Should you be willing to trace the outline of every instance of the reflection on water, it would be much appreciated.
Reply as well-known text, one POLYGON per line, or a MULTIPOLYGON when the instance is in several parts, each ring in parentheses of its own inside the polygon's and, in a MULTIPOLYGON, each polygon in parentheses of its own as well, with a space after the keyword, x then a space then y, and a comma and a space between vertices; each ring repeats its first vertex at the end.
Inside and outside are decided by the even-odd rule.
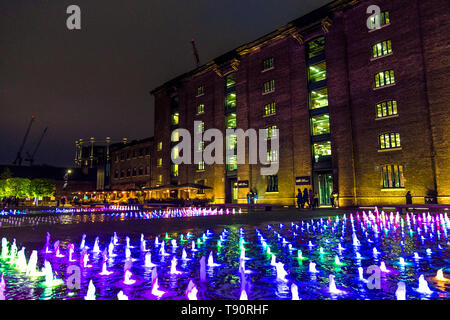
MULTIPOLYGON (((447 216, 435 215, 424 217, 420 215, 392 216, 377 214, 343 217, 299 221, 285 224, 252 226, 244 225, 231 225, 202 230, 185 230, 179 233, 143 235, 158 275, 159 289, 166 292, 161 299, 186 299, 185 291, 191 279, 198 286, 198 299, 239 299, 245 279, 245 289, 249 299, 292 299, 291 286, 293 282, 298 288, 299 299, 395 299, 395 292, 399 281, 406 283, 406 299, 450 299, 450 282, 437 281, 434 277, 439 269, 444 269, 444 274, 449 278, 450 254, 447 231, 450 226, 447 216), (366 282, 360 280, 358 268, 363 267, 365 280, 371 279, 372 273, 367 273, 368 266, 380 266, 384 262, 388 272, 380 272, 379 289, 371 289, 366 282), (207 258, 211 252, 218 267, 206 267, 206 282, 200 282, 200 258, 207 258), (276 268, 271 265, 271 254, 275 254, 277 262, 281 262, 288 273, 286 282, 277 279, 276 268), (424 275, 432 292, 430 296, 416 292, 420 275, 424 275), (329 275, 334 275, 337 289, 343 294, 329 293, 329 275), (238 269, 244 265, 240 260, 244 249, 246 258, 244 267, 247 272, 244 280, 238 269), (172 257, 179 259, 176 268, 181 274, 170 274, 172 257), (161 255, 161 245, 154 244, 156 235, 163 243, 167 256, 161 255), (318 273, 310 273, 310 262, 315 262, 318 273), (190 260, 181 261, 183 248, 190 260), (196 241, 197 251, 192 251, 191 241, 196 241), (171 239, 176 239, 178 247, 172 247, 171 239), (297 258, 300 249, 304 259, 297 258), (404 264, 400 263, 400 258, 404 258, 404 264)), ((82 234, 68 234, 65 239, 51 239, 50 249, 57 240, 61 240, 61 250, 65 257, 58 258, 52 253, 39 252, 39 269, 47 259, 52 265, 54 276, 67 282, 70 278, 67 268, 72 265, 80 266, 80 289, 70 289, 66 284, 49 288, 43 285, 44 277, 28 277, 18 271, 9 259, 0 259, 0 273, 4 273, 7 288, 4 292, 6 299, 82 299, 86 296, 89 282, 93 280, 97 299, 117 299, 117 294, 121 291, 131 299, 158 299, 151 294, 152 282, 152 268, 145 267, 145 252, 141 251, 140 234, 128 233, 125 226, 117 230, 119 240, 106 264, 111 275, 101 276, 103 258, 111 241, 110 237, 99 238, 100 253, 91 252, 96 238, 85 238, 91 268, 82 268, 80 245, 82 234), (125 269, 130 269, 136 283, 126 286, 123 282, 125 269), (75 244, 74 262, 69 262, 67 249, 70 242, 75 244), (126 259, 126 236, 130 237, 131 261, 126 259)), ((59 215, 55 223, 85 223, 140 218, 138 212, 80 215, 59 215)), ((26 256, 30 257, 31 251, 27 247, 26 256)), ((44 238, 38 249, 44 248, 44 238)))

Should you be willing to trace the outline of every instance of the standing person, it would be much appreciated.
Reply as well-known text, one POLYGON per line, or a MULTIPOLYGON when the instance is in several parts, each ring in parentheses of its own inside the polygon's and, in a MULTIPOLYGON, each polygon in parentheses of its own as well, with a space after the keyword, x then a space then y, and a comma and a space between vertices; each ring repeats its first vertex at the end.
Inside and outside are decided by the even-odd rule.
POLYGON ((314 210, 314 194, 312 190, 313 189, 309 189, 309 207, 314 210))
POLYGON ((319 206, 319 199, 318 194, 316 191, 314 194, 314 203, 313 207, 316 208, 320 207, 319 206))
POLYGON ((303 200, 303 196, 301 191, 302 190, 298 189, 297 198, 297 203, 298 209, 303 208, 304 206, 303 200))
POLYGON ((250 190, 247 194, 247 203, 250 204, 251 204, 251 195, 250 190))
POLYGON ((412 196, 410 191, 408 191, 406 195, 406 204, 408 205, 412 204, 412 196))
POLYGON ((304 205, 307 204, 309 208, 310 205, 309 202, 308 192, 307 188, 304 188, 303 193, 303 203, 304 205))
POLYGON ((333 209, 335 207, 334 196, 334 191, 332 191, 330 195, 330 201, 333 209))
POLYGON ((253 201, 256 205, 257 202, 258 196, 257 192, 254 192, 253 195, 253 201))

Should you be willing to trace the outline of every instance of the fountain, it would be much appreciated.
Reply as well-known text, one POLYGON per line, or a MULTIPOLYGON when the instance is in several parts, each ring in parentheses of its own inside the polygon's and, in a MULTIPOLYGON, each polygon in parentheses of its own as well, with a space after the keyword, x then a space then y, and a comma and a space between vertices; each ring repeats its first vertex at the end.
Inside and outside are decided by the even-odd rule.
POLYGON ((43 285, 46 287, 51 287, 63 284, 64 282, 63 280, 55 278, 53 274, 52 267, 49 261, 46 260, 44 263, 44 271, 45 281, 43 285))
POLYGON ((8 256, 9 250, 8 246, 8 242, 6 238, 2 238, 2 248, 1 257, 2 259, 6 259, 8 256))
POLYGON ((419 278, 419 286, 416 290, 417 292, 428 295, 432 294, 434 292, 429 289, 427 281, 425 279, 424 275, 421 275, 419 278))
POLYGON ((126 247, 125 250, 125 256, 126 260, 130 260, 131 256, 131 251, 129 247, 126 247))
POLYGON ((399 300, 406 300, 406 286, 404 282, 400 281, 397 285, 397 289, 395 293, 396 299, 399 300))
POLYGON ((450 281, 450 279, 444 277, 443 269, 439 269, 437 272, 435 279, 438 281, 444 281, 442 282, 450 281))
POLYGON ((190 280, 190 281, 187 288, 186 293, 186 297, 187 295, 188 300, 198 300, 197 296, 198 290, 196 286, 192 280, 190 280))
POLYGON ((193 252, 199 251, 195 248, 195 241, 192 241, 191 250, 193 252))
POLYGON ((420 259, 421 259, 421 258, 417 252, 414 252, 414 254, 413 258, 417 260, 420 259))
POLYGON ((4 275, 2 272, 0 279, 0 291, 3 290, 5 290, 6 286, 6 284, 4 279, 4 275))
POLYGON ((157 268, 155 267, 152 272, 152 287, 151 294, 155 296, 159 299, 163 296, 166 292, 159 290, 158 277, 157 272, 157 268))
POLYGON ((309 272, 312 273, 316 273, 320 272, 316 269, 316 264, 314 262, 310 261, 309 268, 309 272))
POLYGON ((355 258, 359 260, 363 258, 362 257, 360 253, 358 252, 356 252, 355 256, 357 257, 355 258))
POLYGON ((92 280, 90 280, 88 287, 87 295, 83 298, 86 300, 96 300, 96 298, 95 293, 96 289, 94 285, 92 280))
POLYGON ((126 285, 132 285, 136 283, 136 280, 130 278, 133 276, 133 275, 129 269, 126 269, 124 275, 124 279, 123 283, 126 285))
POLYGON ((271 260, 270 265, 272 266, 276 266, 276 256, 273 254, 271 254, 271 260))
POLYGON ((102 271, 98 274, 102 276, 107 276, 112 274, 113 273, 112 271, 108 271, 107 268, 107 264, 105 259, 102 264, 102 271))
POLYGON ((147 252, 145 256, 145 261, 144 263, 145 267, 150 268, 152 268, 156 266, 156 264, 152 263, 151 258, 151 253, 149 252, 147 252))
POLYGON ((386 268, 385 262, 383 260, 380 264, 380 268, 381 272, 387 273, 391 272, 386 268))
POLYGON ((69 243, 68 246, 69 256, 68 260, 70 261, 68 262, 74 262, 77 261, 73 259, 73 254, 75 250, 75 245, 73 243, 69 243))
POLYGON ((25 272, 27 268, 27 263, 25 255, 25 247, 21 247, 23 248, 18 252, 18 258, 16 264, 17 267, 20 272, 25 272))
POLYGON ((341 262, 340 261, 339 257, 337 254, 335 257, 335 265, 339 266, 343 266, 345 264, 341 262))
POLYGON ((83 233, 82 238, 80 245, 80 251, 82 251, 86 248, 84 247, 88 248, 85 246, 85 241, 86 235, 84 234, 83 233))
POLYGON ((400 257, 399 260, 399 265, 403 267, 406 266, 406 263, 404 258, 402 257, 400 257))
POLYGON ((373 250, 373 255, 376 257, 379 253, 376 247, 374 247, 373 250))
POLYGON ((187 257, 187 253, 185 249, 183 247, 182 254, 182 258, 181 256, 182 261, 187 261, 192 260, 187 257))
POLYGON ((329 277, 329 292, 333 294, 343 294, 344 292, 344 291, 337 289, 335 282, 335 276, 330 274, 329 277))
POLYGON ((362 267, 358 267, 359 279, 361 281, 367 283, 368 281, 369 280, 365 279, 363 273, 364 275, 363 269, 362 267))
POLYGON ((26 271, 26 276, 41 276, 42 274, 41 272, 37 271, 38 256, 38 252, 35 250, 33 250, 28 263, 26 271))
POLYGON ((240 299, 238 300, 248 300, 248 296, 245 290, 242 290, 240 295, 240 299))
POLYGON ((122 292, 124 291, 120 291, 117 295, 118 300, 129 300, 128 296, 127 296, 122 292))
POLYGON ((300 300, 299 297, 298 290, 298 286, 296 284, 292 283, 291 288, 292 300, 300 300))
POLYGON ((302 255, 302 251, 300 250, 298 250, 298 254, 297 259, 302 260, 306 260, 307 258, 302 255))
POLYGON ((208 258, 208 264, 207 262, 208 267, 217 267, 221 265, 219 264, 214 262, 213 255, 212 251, 211 251, 208 258))
POLYGON ((99 237, 96 237, 93 249, 92 250, 93 253, 97 254, 101 252, 99 246, 99 237))
POLYGON ((171 261, 170 273, 173 274, 177 275, 182 273, 182 272, 177 270, 176 268, 177 264, 177 260, 175 256, 174 256, 171 261))
POLYGON ((285 282, 289 281, 286 278, 287 273, 284 268, 284 264, 280 262, 277 262, 275 266, 276 268, 277 280, 285 282))

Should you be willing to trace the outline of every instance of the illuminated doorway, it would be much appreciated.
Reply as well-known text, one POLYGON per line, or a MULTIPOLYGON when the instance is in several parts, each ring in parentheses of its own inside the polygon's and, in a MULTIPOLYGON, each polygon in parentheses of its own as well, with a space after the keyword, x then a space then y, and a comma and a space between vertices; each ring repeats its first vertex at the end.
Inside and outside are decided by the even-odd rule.
POLYGON ((319 199, 319 206, 331 206, 331 201, 330 197, 332 192, 333 192, 333 177, 332 172, 321 172, 315 174, 315 179, 314 183, 315 189, 318 193, 319 199))

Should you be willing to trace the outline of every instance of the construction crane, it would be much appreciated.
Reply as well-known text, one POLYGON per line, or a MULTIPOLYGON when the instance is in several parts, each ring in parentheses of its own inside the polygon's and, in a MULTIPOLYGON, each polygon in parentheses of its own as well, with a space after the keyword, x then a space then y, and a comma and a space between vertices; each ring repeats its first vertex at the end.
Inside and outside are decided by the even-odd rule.
POLYGON ((34 158, 46 133, 48 128, 49 127, 46 127, 43 132, 32 154, 30 155, 27 151, 27 159, 24 160, 27 161, 28 161, 30 166, 32 166, 34 161, 34 158))
POLYGON ((22 162, 22 152, 27 139, 32 125, 35 119, 35 116, 32 116, 27 129, 21 145, 17 153, 16 158, 13 163, 14 165, 18 165, 21 166, 22 162))
POLYGON ((200 61, 198 51, 196 47, 195 40, 193 39, 192 38, 191 42, 193 49, 193 51, 196 63, 196 67, 199 67, 200 63, 200 61))

